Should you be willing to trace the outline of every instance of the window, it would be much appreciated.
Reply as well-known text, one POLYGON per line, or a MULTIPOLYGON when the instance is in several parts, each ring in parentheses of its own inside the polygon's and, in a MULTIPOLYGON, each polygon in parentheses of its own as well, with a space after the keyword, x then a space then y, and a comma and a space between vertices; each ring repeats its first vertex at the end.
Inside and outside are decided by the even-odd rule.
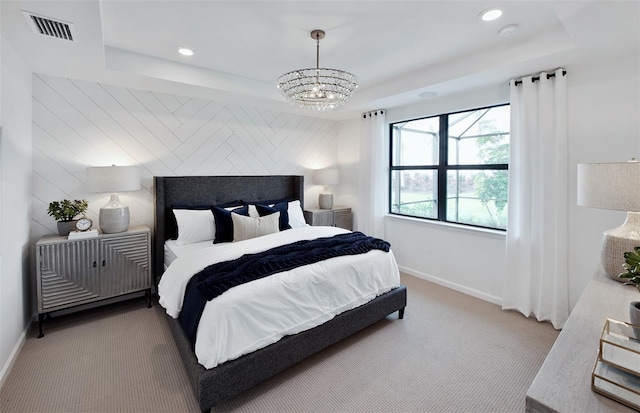
POLYGON ((508 167, 510 131, 510 108, 508 104, 394 123, 390 125, 391 150, 390 155, 390 213, 395 214, 505 230, 507 226, 508 167))

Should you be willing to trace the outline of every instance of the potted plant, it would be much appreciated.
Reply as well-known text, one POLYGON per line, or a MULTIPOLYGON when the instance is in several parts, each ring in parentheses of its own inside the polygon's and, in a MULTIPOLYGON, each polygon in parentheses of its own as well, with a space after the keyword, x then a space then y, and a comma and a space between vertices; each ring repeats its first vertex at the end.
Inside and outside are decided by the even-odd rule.
MULTIPOLYGON (((624 285, 631 285, 636 287, 640 292, 640 247, 635 247, 633 251, 624 253, 625 262, 623 267, 626 271, 618 275, 621 278, 628 279, 624 285)), ((640 327, 640 301, 632 301, 630 304, 630 323, 640 327)), ((637 339, 640 333, 640 331, 636 331, 637 339)))
POLYGON ((71 200, 63 199, 65 200, 51 202, 48 207, 48 214, 56 219, 59 235, 64 236, 68 235, 70 231, 75 230, 75 221, 74 219, 77 215, 85 213, 88 207, 88 201, 84 199, 82 200, 71 200))

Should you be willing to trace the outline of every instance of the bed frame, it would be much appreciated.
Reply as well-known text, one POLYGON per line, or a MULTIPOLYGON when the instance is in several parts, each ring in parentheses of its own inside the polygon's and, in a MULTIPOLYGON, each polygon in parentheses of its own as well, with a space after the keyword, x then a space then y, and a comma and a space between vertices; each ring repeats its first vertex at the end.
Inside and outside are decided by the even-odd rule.
MULTIPOLYGON (((206 369, 199 363, 177 319, 166 316, 201 410, 208 411, 214 406, 239 394, 289 367, 397 311, 402 319, 407 299, 406 287, 400 286, 359 307, 343 313, 321 325, 295 335, 287 336, 275 343, 234 360, 228 361, 211 369, 206 369)), ((186 176, 182 177, 154 177, 155 197, 155 215, 153 248, 154 272, 157 284, 164 270, 164 241, 177 237, 177 226, 171 209, 177 207, 203 207, 240 200, 255 202, 288 198, 300 200, 303 206, 304 176, 186 176)))

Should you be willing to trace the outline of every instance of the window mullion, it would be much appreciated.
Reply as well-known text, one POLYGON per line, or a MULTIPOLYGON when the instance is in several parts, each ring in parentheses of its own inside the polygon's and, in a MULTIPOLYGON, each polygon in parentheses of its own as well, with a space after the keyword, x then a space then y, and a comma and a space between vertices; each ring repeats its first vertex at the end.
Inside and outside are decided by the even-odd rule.
POLYGON ((439 123, 439 151, 438 174, 438 220, 444 221, 446 220, 447 192, 447 176, 448 154, 448 115, 441 115, 439 123))

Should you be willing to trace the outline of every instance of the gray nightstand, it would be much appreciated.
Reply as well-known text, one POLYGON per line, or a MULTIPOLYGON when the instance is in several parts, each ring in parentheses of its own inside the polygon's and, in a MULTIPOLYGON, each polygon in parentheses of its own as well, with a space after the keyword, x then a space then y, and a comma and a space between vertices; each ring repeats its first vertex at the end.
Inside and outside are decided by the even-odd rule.
POLYGON ((45 236, 36 243, 36 260, 37 294, 39 321, 39 337, 43 336, 42 323, 46 315, 51 312, 139 291, 146 291, 149 308, 151 304, 151 295, 152 281, 150 267, 150 229, 145 225, 132 226, 125 232, 113 234, 101 234, 92 238, 69 239, 65 236, 45 236))
POLYGON ((318 209, 312 208, 304 210, 304 216, 308 224, 314 226, 333 226, 343 228, 351 231, 353 227, 353 221, 351 209, 350 207, 335 206, 331 209, 318 209))

